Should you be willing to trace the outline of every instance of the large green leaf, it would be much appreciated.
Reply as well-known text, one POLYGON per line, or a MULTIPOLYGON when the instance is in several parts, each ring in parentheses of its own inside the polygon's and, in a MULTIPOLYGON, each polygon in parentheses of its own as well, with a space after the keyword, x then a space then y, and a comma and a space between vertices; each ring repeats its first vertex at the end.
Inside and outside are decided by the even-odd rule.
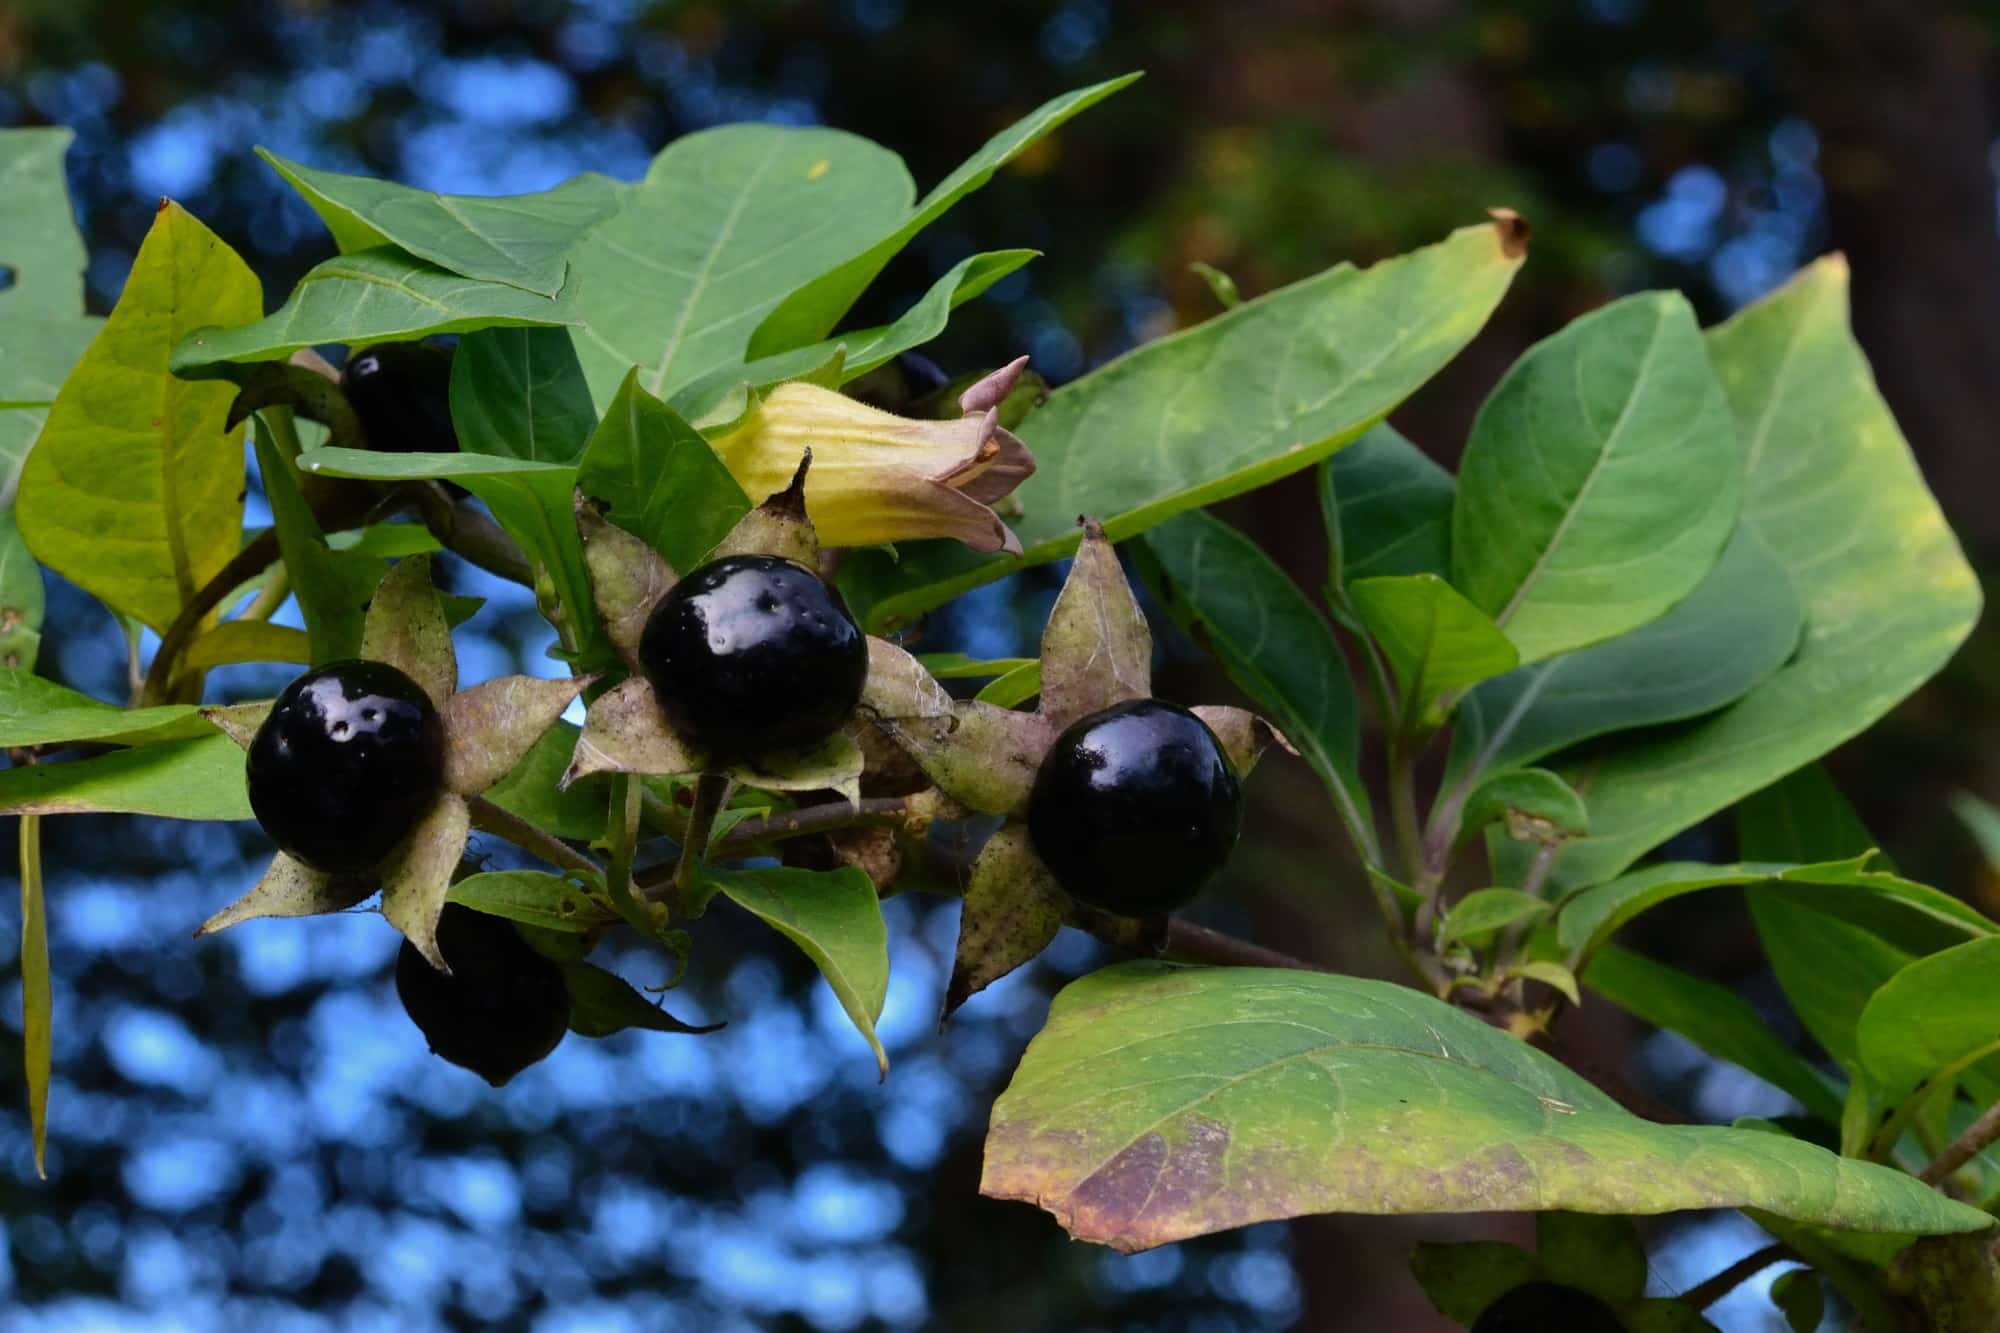
POLYGON ((302 471, 331 476, 389 481, 434 478, 457 482, 485 502, 501 526, 519 543, 537 567, 538 577, 545 573, 562 608, 566 649, 583 670, 599 669, 615 663, 594 608, 574 515, 573 488, 577 469, 571 465, 472 453, 385 453, 330 447, 305 451, 298 460, 302 471))
POLYGON ((875 1027, 886 999, 889 963, 886 932, 876 888, 867 873, 853 867, 821 873, 786 866, 754 869, 703 871, 706 881, 797 944, 818 966, 845 1012, 872 1048, 884 1077, 889 1066, 875 1027))
POLYGON ((1372 576, 1431 574, 1443 576, 1449 573, 1451 522, 1455 488, 1453 477, 1389 424, 1382 422, 1325 461, 1318 471, 1320 501, 1329 539, 1329 590, 1337 596, 1350 580, 1372 576))
POLYGON ((118 708, 22 669, 0 669, 0 749, 74 742, 140 744, 161 740, 203 737, 213 732, 195 707, 184 705, 167 705, 142 709, 118 708))
POLYGON ((605 505, 605 516, 658 551, 677 572, 689 572, 731 529, 752 504, 708 441, 676 412, 639 386, 637 370, 627 373, 582 454, 575 484, 585 495, 605 505))
POLYGON ((81 315, 84 303, 85 246, 71 216, 63 162, 74 135, 68 128, 45 127, 0 130, 0 265, 10 271, 11 284, 0 288, 0 320, 35 316, 65 318, 81 315))
POLYGON ((19 533, 18 526, 10 508, 0 507, 0 667, 33 669, 36 664, 45 609, 45 588, 42 572, 19 533))
POLYGON ((42 563, 72 580, 116 610, 163 632, 189 598, 238 551, 244 471, 240 429, 223 429, 232 394, 227 386, 183 383, 168 374, 169 353, 181 336, 200 325, 254 318, 262 303, 257 279, 227 245, 176 204, 162 203, 111 316, 63 387, 22 473, 15 509, 22 536, 42 563))
POLYGON ((2000 935, 2000 927, 1952 895, 1870 867, 1873 855, 1865 854, 1848 860, 1800 866, 1760 863, 1719 866, 1690 863, 1666 863, 1646 866, 1574 895, 1563 906, 1559 926, 1561 945, 1574 957, 1586 957, 1633 917, 1676 897, 1716 887, 1773 884, 1813 885, 1878 895, 1944 925, 1952 938, 2000 935))
POLYGON ((869 236, 867 247, 789 294, 756 328, 748 343, 748 356, 759 358, 797 348, 825 337, 890 260, 916 236, 960 200, 989 181, 994 172, 1070 118, 1135 81, 1141 75, 1135 73, 1060 95, 993 137, 879 236, 869 236))
POLYGON ((756 323, 792 290, 879 236, 904 215, 915 190, 906 170, 894 153, 855 136, 827 129, 741 123, 678 138, 656 157, 643 180, 625 192, 622 208, 592 232, 571 256, 586 324, 576 331, 577 350, 598 404, 607 404, 630 368, 639 367, 641 386, 661 399, 719 367, 741 364, 756 323))
POLYGON ((496 327, 572 325, 580 318, 572 301, 575 277, 554 297, 545 297, 514 286, 463 277, 388 246, 325 260, 302 277, 283 307, 269 316, 238 326, 220 325, 191 332, 175 349, 171 364, 174 373, 198 379, 226 374, 227 363, 281 360, 303 348, 330 343, 356 346, 496 327))
POLYGON ((1893 1100, 1934 1073, 2000 1046, 2000 937, 1974 940, 1911 962, 1884 982, 1867 1000, 1857 1021, 1856 1039, 1860 1063, 1893 1100))
POLYGON ((151 744, 76 761, 30 765, 0 771, 0 814, 130 813, 191 820, 236 820, 253 818, 245 787, 243 750, 229 737, 216 733, 208 737, 151 744))
POLYGON ((454 883, 446 894, 447 901, 537 927, 571 934, 585 932, 617 919, 594 902, 572 881, 562 876, 523 870, 477 873, 454 883))
POLYGON ((344 254, 392 244, 441 268, 470 278, 516 286, 549 298, 563 288, 568 252, 620 205, 620 185, 597 173, 584 173, 552 189, 534 194, 492 197, 443 195, 391 182, 309 168, 259 147, 256 151, 318 212, 344 254))
POLYGON ((1732 707, 1708 719, 1619 745, 1569 777, 1588 797, 1594 836, 1567 847, 1556 867, 1557 879, 1570 884, 1600 882, 1672 834, 1761 788, 1863 731, 1938 669, 1970 632, 1982 603, 1977 581, 1927 489, 1848 329, 1846 265, 1829 257, 1708 335, 1711 352, 1747 444, 1748 484, 1743 516, 1784 563, 1805 608, 1806 632, 1797 656, 1732 707))
POLYGON ((1840 1124, 1842 1100, 1818 1072, 1776 1035, 1769 1020, 1749 1005, 1734 989, 1701 979, 1615 945, 1600 949, 1581 977, 1586 987, 1652 1026, 1678 1033, 1712 1056, 1735 1063, 1797 1099, 1808 1112, 1831 1125, 1840 1124))
POLYGON ((1036 257, 1039 251, 1009 250, 971 255, 936 280, 926 294, 890 325, 854 331, 741 365, 726 363, 673 393, 672 406, 694 421, 715 416, 725 420, 741 411, 737 401, 744 387, 762 388, 795 378, 810 377, 839 357, 837 381, 850 382, 910 349, 930 341, 944 330, 951 312, 1036 257))
POLYGON ((1594 736, 1701 716, 1734 702, 1781 667, 1798 647, 1804 623, 1803 607, 1784 567, 1751 526, 1740 526, 1707 578, 1689 597, 1657 621, 1612 640, 1524 667, 1477 687, 1461 703, 1455 717, 1453 766, 1477 770, 1531 762, 1594 736))
POLYGON ((1015 492, 1026 513, 1012 522, 1026 550, 1022 557, 984 557, 951 543, 906 544, 895 563, 878 553, 856 553, 842 582, 872 628, 886 629, 1015 568, 1061 557, 1076 548, 1078 514, 1100 518, 1114 540, 1132 535, 1181 512, 1260 486, 1317 462, 1365 431, 1439 370, 1479 330, 1505 291, 1524 254, 1513 232, 1487 225, 1461 229, 1440 243, 1361 269, 1345 264, 1247 303, 1192 329, 1149 343, 1056 391, 1018 430, 1037 458, 1038 470, 1015 492))
POLYGON ((462 449, 546 462, 574 463, 598 419, 570 337, 566 329, 527 327, 478 330, 461 337, 453 361, 450 394, 451 416, 462 449))
POLYGON ((1103 969, 1065 988, 992 1113, 981 1192, 1039 1203, 1077 1237, 1134 1250, 1257 1221, 1319 1212, 1430 1213, 1561 1209, 1587 1213, 1650 1214, 1687 1209, 1752 1206, 1797 1220, 1850 1229, 1922 1233, 1982 1230, 1992 1220, 1895 1170, 1843 1159, 1803 1142, 1737 1128, 1654 1124, 1635 1117, 1580 1076, 1470 1014, 1404 987, 1346 976, 1261 969, 1188 969, 1141 963, 1103 969))
POLYGON ((1356 612, 1388 660, 1403 699, 1407 724, 1419 720, 1440 697, 1511 670, 1519 660, 1514 646, 1493 621, 1436 574, 1378 576, 1354 581, 1347 589, 1356 612))
POLYGON ((1646 292, 1587 315, 1529 350, 1495 389, 1475 420, 1459 475, 1452 530, 1453 582, 1501 624, 1528 663, 1611 638, 1655 620, 1692 591, 1707 575, 1735 527, 1741 496, 1742 451, 1690 306, 1679 294, 1646 292))
POLYGON ((1359 777, 1358 720, 1353 682, 1330 625, 1297 587, 1247 536, 1205 512, 1178 516, 1149 534, 1142 545, 1166 581, 1153 589, 1178 622, 1201 637, 1241 688, 1277 725, 1321 779, 1361 848, 1373 847, 1374 837, 1367 793, 1359 777))

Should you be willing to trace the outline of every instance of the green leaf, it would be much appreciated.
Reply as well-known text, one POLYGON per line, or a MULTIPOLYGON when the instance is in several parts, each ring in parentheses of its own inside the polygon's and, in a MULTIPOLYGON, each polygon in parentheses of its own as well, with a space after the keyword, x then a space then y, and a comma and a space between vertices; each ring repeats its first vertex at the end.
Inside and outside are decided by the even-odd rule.
POLYGON ((1600 948, 1581 979, 1592 991, 1642 1021, 1683 1036, 1710 1055, 1738 1065, 1800 1101, 1808 1113, 1831 1125, 1840 1124, 1842 1099, 1819 1073, 1774 1033, 1770 1020, 1751 1007, 1735 989, 1700 979, 1616 945, 1600 948))
POLYGON ((1042 662, 1038 659, 1032 659, 989 683, 976 694, 976 700, 1004 708, 1013 708, 1039 694, 1041 686, 1042 662))
MULTIPOLYGON (((1561 945, 1574 957, 1587 956, 1632 918, 1675 897, 1711 888, 1746 885, 1785 884, 1860 891, 1886 899, 1898 909, 1912 911, 1941 927, 1952 940, 2000 934, 2000 927, 1951 895, 1870 867, 1872 853, 1848 860, 1802 866, 1762 863, 1717 866, 1694 863, 1666 863, 1642 867, 1605 884, 1576 893, 1564 903, 1559 923, 1561 945)), ((1823 903, 1835 895, 1821 894, 1813 901, 1823 903)))
POLYGON ((1358 721, 1353 684, 1330 626, 1300 590, 1247 536, 1210 515, 1190 512, 1163 525, 1139 546, 1158 566, 1169 586, 1152 588, 1179 624, 1200 636, 1235 681, 1298 750, 1326 786, 1351 834, 1364 849, 1374 846, 1367 792, 1359 777, 1358 721))
POLYGON ((1235 280, 1227 273, 1203 261, 1194 261, 1189 264, 1190 271, 1201 277, 1220 306, 1225 309, 1232 309, 1241 304, 1243 299, 1235 280))
POLYGON ((923 297, 890 325, 854 331, 742 365, 724 364, 674 392, 671 405, 692 420, 727 420, 741 415, 748 405, 747 396, 737 401, 746 387, 763 389, 790 379, 815 378, 815 373, 839 359, 837 371, 828 379, 831 388, 857 379, 904 352, 929 342, 945 329, 951 312, 1038 256, 1038 250, 1006 250, 969 256, 935 281, 923 297))
POLYGON ((0 667, 34 669, 38 655, 41 625, 45 614, 45 589, 42 572, 20 535, 11 508, 0 508, 0 667))
POLYGON ((1770 1295, 1773 1304, 1784 1314, 1790 1333, 1816 1333, 1825 1318, 1825 1300, 1823 1287, 1818 1274, 1809 1268, 1793 1268, 1779 1275, 1771 1284, 1770 1295))
POLYGON ((572 492, 577 469, 567 465, 472 453, 380 453, 340 448, 318 448, 301 453, 298 464, 302 472, 388 481, 433 478, 455 481, 484 501, 502 527, 519 543, 539 569, 546 572, 561 608, 563 641, 581 671, 599 670, 617 662, 593 609, 589 581, 576 524, 572 492))
POLYGON ((560 327, 478 329, 461 338, 453 359, 449 407, 461 447, 470 451, 556 463, 575 463, 596 424, 597 416, 568 332, 560 327))
POLYGON ((486 800, 559 837, 586 841, 601 837, 606 827, 609 792, 605 779, 582 779, 565 789, 557 786, 575 749, 579 728, 572 724, 559 722, 542 735, 517 764, 501 781, 483 793, 486 800))
POLYGON ((1065 988, 992 1111, 981 1193, 1039 1203, 1076 1237, 1134 1250, 1258 1221, 1318 1212, 1425 1213, 1559 1209, 1635 1216, 1698 1208, 1755 1206, 1801 1221, 1862 1230, 1956 1233, 1991 1226, 1988 1215, 1947 1199, 1899 1171, 1841 1158, 1805 1143, 1745 1129, 1646 1123, 1561 1064, 1462 1011, 1404 987, 1346 976, 1247 968, 1180 968, 1140 962, 1100 970, 1065 988))
POLYGON ((752 503, 705 438, 665 404, 639 386, 637 370, 627 373, 586 447, 578 468, 576 485, 587 496, 603 504, 603 515, 659 552, 676 572, 691 572, 751 508, 752 503))
POLYGON ((445 900, 489 914, 549 930, 578 934, 616 920, 616 915, 600 908, 573 881, 557 875, 517 870, 474 874, 451 885, 445 900))
POLYGON ((1442 697, 1514 668, 1519 659, 1513 645, 1491 620, 1436 574, 1371 577, 1353 582, 1348 590, 1358 615, 1389 661, 1404 701, 1405 726, 1416 725, 1442 697))
POLYGON ((1881 1087, 1885 1100, 1896 1101, 1930 1075, 2000 1047, 2000 936, 1971 941, 1911 962, 1884 982, 1867 1000, 1859 1016, 1855 1034, 1861 1064, 1881 1087))
POLYGON ((255 322, 203 328, 184 337, 173 350, 172 371, 194 379, 227 375, 226 363, 283 360, 300 349, 330 342, 356 346, 496 327, 574 325, 580 319, 572 300, 575 277, 552 299, 512 286, 463 277, 385 246, 327 260, 307 272, 280 310, 255 322))
POLYGON ((0 814, 131 813, 190 820, 236 820, 253 818, 245 787, 243 751, 228 737, 216 733, 208 737, 151 744, 75 761, 24 766, 0 771, 0 814))
POLYGON ((1929 493, 1848 329, 1846 269, 1837 257, 1819 262, 1709 335, 1709 348, 1748 447, 1745 519, 1777 554, 1801 596, 1808 628, 1797 657, 1724 712, 1691 725, 1636 738, 1596 758, 1587 791, 1594 836, 1566 848, 1555 869, 1559 881, 1577 885, 1607 879, 1657 843, 1787 774, 1869 727, 1945 663, 1976 622, 1981 602, 1978 584, 1929 493))
POLYGON ((1471 1325, 1488 1307, 1513 1288, 1542 1277, 1542 1267, 1536 1256, 1517 1246, 1500 1242, 1419 1243, 1412 1254, 1411 1265, 1414 1277, 1439 1313, 1461 1324, 1471 1325))
POLYGON ((438 267, 469 278, 515 286, 551 298, 564 286, 567 253, 620 205, 618 182, 594 173, 583 173, 549 190, 532 194, 492 197, 443 195, 391 182, 309 168, 260 147, 256 150, 323 219, 343 254, 391 244, 438 267))
POLYGON ((295 470, 261 428, 255 435, 254 444, 260 474, 271 508, 286 572, 306 626, 312 664, 320 665, 357 656, 361 642, 364 613, 386 569, 383 559, 353 550, 331 550, 310 507, 303 496, 295 470))
POLYGON ((1329 539, 1329 589, 1337 598, 1351 580, 1373 576, 1433 574, 1443 577, 1449 573, 1451 522, 1455 485, 1452 476, 1386 422, 1377 425, 1321 464, 1318 472, 1319 496, 1329 539))
POLYGON ((919 655, 917 660, 930 675, 939 680, 954 679, 995 678, 1004 676, 1026 666, 1039 664, 1039 658, 974 659, 963 653, 952 652, 919 655))
POLYGON ((1798 648, 1804 623, 1803 607, 1784 567, 1751 526, 1740 526, 1709 575, 1689 597, 1657 621, 1612 640, 1524 667, 1474 688, 1455 713, 1454 767, 1470 763, 1475 770, 1527 763, 1598 735, 1698 717, 1732 703, 1780 668, 1798 648))
POLYGON ((1752 918, 1772 969, 1801 1023, 1830 1056, 1851 1068, 1859 1059, 1856 1031, 1867 998, 1917 956, 1881 938, 1876 932, 1821 910, 1817 897, 1802 889, 1769 887, 1752 892, 1748 898, 1752 918))
POLYGON ((1586 1291, 1617 1307, 1637 1300, 1644 1294, 1648 1268, 1645 1251, 1634 1226, 1628 1218, 1546 1210, 1536 1216, 1537 1252, 1548 1278, 1586 1291))
POLYGON ((717 1030, 722 1024, 699 1026, 685 1024, 640 994, 629 983, 612 973, 580 961, 561 965, 570 1001, 570 1030, 587 1038, 600 1038, 631 1028, 674 1033, 699 1034, 717 1030))
POLYGON ((852 867, 826 873, 785 867, 734 870, 703 869, 703 879, 798 945, 821 971, 847 1015, 875 1053, 882 1076, 887 1077, 888 1059, 875 1030, 886 998, 889 964, 886 932, 876 888, 866 873, 852 867))
POLYGON ((1507 964, 1505 976, 1539 982, 1556 990, 1564 996, 1572 1006, 1580 1006, 1582 1002, 1578 981, 1573 971, 1563 964, 1540 960, 1526 960, 1507 964))
POLYGON ((0 318, 12 319, 36 316, 71 317, 83 313, 86 250, 71 213, 63 161, 75 134, 65 127, 10 128, 0 132, 0 263, 13 271, 11 284, 0 290, 0 318))
POLYGON ((1569 785, 1547 770, 1530 768, 1498 773, 1483 780, 1467 799, 1458 834, 1463 839, 1494 823, 1505 823, 1510 837, 1541 842, 1582 835, 1588 831, 1588 816, 1582 800, 1569 785))
POLYGON ((148 232, 115 309, 58 396, 22 474, 14 508, 22 536, 40 560, 113 608, 163 632, 187 600, 239 550, 244 472, 240 429, 223 430, 232 393, 227 386, 186 384, 167 374, 168 354, 183 333, 203 324, 254 318, 262 300, 256 278, 231 249, 177 205, 165 202, 148 232))
POLYGON ((893 257, 917 235, 961 199, 989 182, 994 172, 1075 115, 1134 82, 1141 75, 1134 73, 1067 93, 1049 101, 996 136, 943 180, 905 215, 901 210, 839 265, 812 277, 769 312, 749 339, 747 356, 759 358, 796 348, 825 337, 893 257))
POLYGON ((41 317, 8 315, 4 299, 12 290, 0 290, 0 374, 0 407, 9 410, 0 416, 46 406, 54 401, 62 383, 103 326, 103 319, 78 315, 41 317))
POLYGON ((213 733, 194 706, 166 705, 143 709, 126 709, 105 703, 20 668, 0 669, 0 749, 70 742, 93 742, 129 745, 161 740, 199 738, 213 733))
POLYGON ((1989 869, 2000 874, 2000 809, 1969 792, 1953 792, 1951 803, 1953 810, 1975 839, 1989 869))
POLYGON ((570 256, 585 323, 574 336, 596 402, 607 404, 630 368, 639 367, 641 388, 662 399, 720 367, 742 364, 756 323, 794 289, 895 225, 915 190, 896 155, 859 137, 827 129, 741 123, 678 138, 655 158, 643 180, 626 190, 621 209, 593 232, 570 256))
POLYGON ((44 1163, 48 1091, 52 1062, 52 991, 43 890, 39 816, 30 814, 19 819, 18 840, 22 911, 21 965, 25 1075, 35 1165, 38 1177, 46 1178, 44 1163))
POLYGON ((1016 492, 1025 514, 1013 524, 1026 550, 1021 558, 983 557, 946 543, 910 543, 900 548, 900 563, 862 552, 842 582, 874 631, 889 628, 1011 570, 1068 555, 1078 543, 1077 514, 1098 517, 1114 540, 1133 535, 1172 516, 1257 487, 1312 465, 1357 437, 1436 373, 1481 327, 1507 288, 1523 254, 1511 233, 1480 225, 1459 230, 1440 243, 1360 269, 1345 264, 1259 298, 1193 328, 1143 346, 1052 393, 1018 430, 1037 458, 1038 470, 1016 492))
POLYGON ((1501 625, 1529 663, 1608 639, 1654 621, 1695 589, 1715 563, 1736 524, 1742 493, 1742 453, 1728 408, 1689 305, 1678 293, 1644 293, 1592 312, 1529 350, 1495 389, 1475 420, 1460 470, 1452 528, 1453 582, 1501 625))
POLYGON ((1496 887, 1476 890, 1467 894, 1451 907, 1439 929, 1439 948, 1458 940, 1478 945, 1503 927, 1545 916, 1551 909, 1550 904, 1532 895, 1513 889, 1496 887))
POLYGON ((182 670, 206 669, 236 663, 267 662, 309 664, 314 660, 310 637, 302 630, 258 620, 239 620, 219 623, 191 641, 182 660, 182 670))

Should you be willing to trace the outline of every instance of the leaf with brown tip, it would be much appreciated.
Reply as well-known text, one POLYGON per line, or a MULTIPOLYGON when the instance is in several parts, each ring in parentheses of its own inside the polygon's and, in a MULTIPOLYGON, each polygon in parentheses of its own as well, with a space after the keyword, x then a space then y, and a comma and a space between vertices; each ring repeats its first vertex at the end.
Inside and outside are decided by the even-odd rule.
POLYGON ((565 788, 583 777, 602 772, 626 772, 668 776, 700 772, 707 766, 703 756, 669 728, 650 684, 641 677, 633 677, 597 698, 590 706, 569 766, 558 785, 565 788))
POLYGON ((1190 709, 1216 736, 1240 776, 1247 776, 1270 745, 1275 744, 1286 753, 1297 758, 1298 752, 1277 728, 1260 716, 1248 710, 1227 706, 1202 705, 1190 709))
POLYGON ((860 800, 859 786, 865 757, 852 737, 838 731, 811 750, 768 755, 729 766, 729 775, 744 785, 764 790, 784 792, 831 789, 853 804, 860 800))
POLYGON ((709 555, 710 560, 737 554, 767 554, 792 560, 811 569, 817 568, 819 546, 817 534, 806 510, 805 483, 813 456, 808 448, 803 455, 788 487, 771 495, 745 515, 709 555))
POLYGON ((436 927, 455 871, 464 852, 469 831, 469 810, 464 798, 446 792, 422 820, 388 866, 382 889, 381 912, 439 972, 450 973, 436 942, 436 927))
POLYGON ((1038 955, 1053 939, 1062 922, 1065 898, 1050 871, 1032 849, 1025 825, 1009 823, 992 835, 974 864, 963 905, 954 965, 942 1016, 947 1019, 973 995, 1038 955))
POLYGON ((441 708, 457 686, 457 663, 442 602, 431 579, 429 555, 412 555, 401 560, 382 578, 364 618, 361 653, 364 658, 393 665, 417 681, 441 708))
POLYGON ((1041 713, 1059 729, 1080 718, 1126 700, 1147 697, 1151 692, 1151 633, 1113 549, 1099 522, 1083 520, 1084 537, 1041 639, 1041 713))
POLYGON ((638 646, 653 607, 672 588, 677 576, 664 558, 639 538, 609 521, 578 491, 576 495, 576 515, 595 604, 612 644, 629 669, 639 671, 638 646))
POLYGON ((465 796, 477 795, 509 773, 593 678, 546 679, 515 675, 496 679, 451 695, 442 709, 445 738, 445 784, 447 789, 465 796))
POLYGON ((310 867, 280 852, 254 887, 248 893, 209 918, 196 932, 197 937, 209 935, 247 920, 264 917, 297 917, 337 912, 352 907, 374 890, 374 880, 364 877, 337 877, 310 867))
POLYGON ((274 706, 276 700, 261 700, 231 705, 205 707, 201 709, 201 716, 227 735, 243 749, 248 750, 258 731, 274 706))

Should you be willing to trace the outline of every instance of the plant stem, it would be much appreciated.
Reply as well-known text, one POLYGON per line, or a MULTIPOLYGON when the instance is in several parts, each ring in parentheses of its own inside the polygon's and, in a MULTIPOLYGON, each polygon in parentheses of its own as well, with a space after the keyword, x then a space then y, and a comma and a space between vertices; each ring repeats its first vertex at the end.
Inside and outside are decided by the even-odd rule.
POLYGON ((1782 1242, 1773 1242, 1739 1260, 1680 1295, 1679 1300, 1697 1310, 1705 1309, 1728 1294, 1743 1282, 1773 1264, 1798 1258, 1791 1247, 1782 1242))
POLYGON ((208 614, 233 590, 281 558, 275 529, 269 529, 238 551, 182 608, 163 635, 139 691, 141 706, 163 702, 167 699, 176 664, 208 614))
POLYGON ((2000 1138, 2000 1103, 1988 1109, 1919 1172, 1919 1178, 1928 1184, 1936 1185, 1948 1178, 1966 1163, 2000 1138))
POLYGON ((684 897, 691 887, 695 868, 703 862, 708 853, 710 836, 717 816, 728 793, 730 780, 722 774, 702 773, 697 780, 687 833, 680 856, 674 868, 671 882, 676 895, 684 897))
MULTIPOLYGON (((908 797, 872 797, 851 805, 844 801, 829 802, 763 818, 743 820, 710 846, 707 855, 719 857, 743 853, 762 843, 859 827, 892 827, 906 823, 914 817, 908 797)), ((660 868, 640 873, 633 882, 650 895, 673 880, 673 870, 660 868)))
POLYGON ((533 824, 496 805, 481 795, 468 798, 472 826, 505 839, 538 856, 548 863, 577 874, 594 887, 604 883, 604 868, 592 858, 574 849, 533 824))
POLYGON ((1183 960, 1218 966, 1254 967, 1329 972, 1328 968, 1261 945, 1177 918, 1169 919, 1165 954, 1183 960))
POLYGON ((265 621, 280 608, 290 594, 291 586, 287 571, 281 564, 278 569, 267 578, 265 584, 237 619, 244 621, 265 621))
POLYGON ((613 784, 615 796, 608 813, 607 843, 611 854, 605 882, 606 893, 615 909, 635 929, 646 935, 654 934, 653 922, 632 894, 632 867, 642 806, 642 784, 635 775, 619 774, 613 784))

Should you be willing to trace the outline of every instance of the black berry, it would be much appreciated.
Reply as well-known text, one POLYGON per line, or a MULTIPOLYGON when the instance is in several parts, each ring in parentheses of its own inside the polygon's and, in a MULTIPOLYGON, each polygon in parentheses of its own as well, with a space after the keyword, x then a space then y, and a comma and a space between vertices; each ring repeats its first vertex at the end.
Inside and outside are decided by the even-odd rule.
POLYGON ((342 386, 372 450, 396 452, 457 452, 460 446, 450 416, 449 391, 453 350, 424 342, 375 344, 351 358, 342 374, 342 386))
POLYGON ((1132 700, 1078 720, 1060 735, 1042 763, 1031 794, 1028 821, 1033 846, 1067 892, 1080 901, 1119 915, 1140 916, 1167 912, 1191 900, 1227 860, 1241 828, 1242 792, 1239 777, 1213 732, 1194 713, 1157 699, 1132 700))
POLYGON ((352 873, 373 868, 410 833, 441 793, 444 749, 442 723, 428 695, 414 680, 393 666, 374 661, 346 660, 319 667, 297 678, 280 696, 250 745, 247 764, 248 796, 260 825, 287 854, 325 872, 352 873))
POLYGON ((1513 1288, 1488 1307, 1472 1325, 1471 1333, 1607 1333, 1624 1333, 1624 1326, 1614 1311, 1599 1298, 1576 1288, 1548 1281, 1533 1281, 1513 1288))
POLYGON ((507 920, 455 904, 447 904, 437 926, 437 945, 452 973, 439 973, 408 941, 403 944, 397 960, 396 989, 404 1008, 437 1056, 480 1075, 496 1088, 548 1055, 561 1040, 569 1022, 569 999, 559 967, 527 944, 507 920))
POLYGON ((640 662, 673 726, 721 759, 742 759, 814 745, 836 731, 853 712, 866 678, 868 654, 864 635, 833 593, 814 572, 794 562, 769 555, 735 555, 712 561, 676 584, 652 611, 640 641, 640 662))

